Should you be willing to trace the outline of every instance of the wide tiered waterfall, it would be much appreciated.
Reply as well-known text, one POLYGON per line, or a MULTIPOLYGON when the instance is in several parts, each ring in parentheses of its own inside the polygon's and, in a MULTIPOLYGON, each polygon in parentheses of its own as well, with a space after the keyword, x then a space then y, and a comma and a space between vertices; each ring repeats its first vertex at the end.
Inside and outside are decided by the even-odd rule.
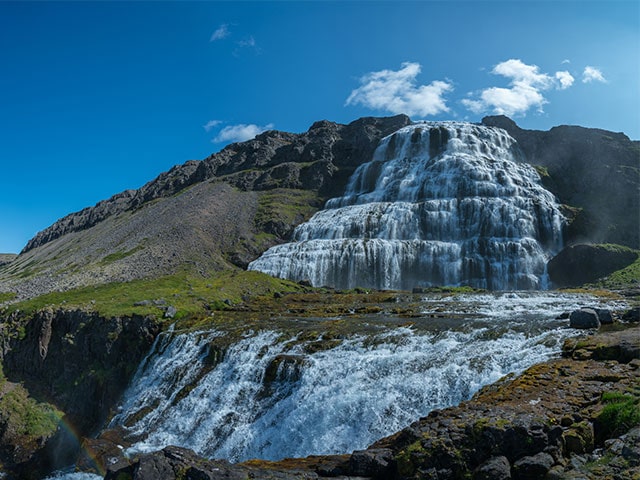
POLYGON ((532 167, 522 162, 516 141, 501 129, 460 122, 426 122, 407 126, 382 140, 371 161, 360 166, 351 177, 344 196, 329 200, 324 209, 296 229, 291 243, 273 247, 249 265, 249 269, 262 271, 277 277, 309 281, 315 286, 329 285, 338 288, 368 287, 382 289, 410 289, 417 286, 446 285, 465 285, 496 290, 529 289, 545 289, 546 261, 562 247, 562 230, 564 219, 552 194, 539 185, 540 177, 532 167))

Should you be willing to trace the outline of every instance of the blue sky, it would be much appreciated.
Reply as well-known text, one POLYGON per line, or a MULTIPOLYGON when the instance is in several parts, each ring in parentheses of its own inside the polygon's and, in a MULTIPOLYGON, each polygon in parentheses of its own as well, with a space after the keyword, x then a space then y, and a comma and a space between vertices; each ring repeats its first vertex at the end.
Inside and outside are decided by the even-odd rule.
POLYGON ((128 188, 137 188, 169 168, 190 159, 202 159, 232 141, 244 139, 266 129, 302 132, 320 118, 345 123, 361 117, 406 112, 414 119, 479 121, 485 114, 508 113, 522 128, 547 129, 559 124, 573 124, 624 132, 634 139, 640 139, 640 5, 639 1, 563 1, 283 2, 0 2, 0 252, 19 252, 30 238, 59 218, 128 188))

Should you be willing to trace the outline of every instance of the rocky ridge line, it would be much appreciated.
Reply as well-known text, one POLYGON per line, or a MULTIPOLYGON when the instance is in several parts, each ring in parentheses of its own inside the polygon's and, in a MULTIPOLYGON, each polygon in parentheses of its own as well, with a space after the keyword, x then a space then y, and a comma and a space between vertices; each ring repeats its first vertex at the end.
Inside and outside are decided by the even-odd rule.
POLYGON ((127 190, 97 204, 66 216, 39 233, 29 241, 21 253, 25 253, 69 233, 87 229, 108 218, 122 212, 134 210, 153 200, 169 197, 194 184, 215 178, 220 179, 242 190, 267 190, 275 188, 299 188, 317 190, 322 194, 330 196, 340 192, 347 179, 358 164, 368 160, 381 138, 410 123, 410 119, 405 114, 393 117, 381 118, 365 117, 346 125, 325 121, 315 122, 307 132, 298 134, 275 131, 267 131, 248 141, 229 145, 222 150, 201 161, 188 161, 163 173, 137 190, 127 190))

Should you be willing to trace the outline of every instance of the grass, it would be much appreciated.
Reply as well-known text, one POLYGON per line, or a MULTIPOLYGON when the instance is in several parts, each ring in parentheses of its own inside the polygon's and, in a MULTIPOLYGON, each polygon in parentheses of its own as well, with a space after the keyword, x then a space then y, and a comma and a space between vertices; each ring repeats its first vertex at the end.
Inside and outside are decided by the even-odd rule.
POLYGON ((320 202, 316 193, 308 190, 286 189, 276 189, 263 192, 261 195, 259 201, 258 209, 255 216, 255 222, 256 226, 259 230, 263 230, 266 225, 273 222, 282 223, 288 225, 296 224, 308 219, 321 207, 320 202))
POLYGON ((13 299, 17 296, 16 295, 14 292, 0 292, 0 303, 1 303, 12 300, 13 299))
POLYGON ((277 279, 259 272, 230 270, 217 273, 209 277, 198 277, 184 273, 152 279, 113 283, 81 288, 64 292, 54 292, 8 306, 9 312, 19 310, 28 315, 47 307, 82 308, 97 312, 103 316, 110 317, 137 315, 162 316, 166 306, 173 305, 177 310, 176 319, 204 315, 210 310, 223 310, 250 297, 277 292, 292 292, 300 290, 300 286, 293 282, 277 279))
POLYGON ((597 418, 598 423, 601 429, 601 434, 606 438, 610 438, 616 435, 621 435, 625 433, 634 426, 640 424, 640 395, 636 394, 629 394, 618 392, 603 392, 601 399, 605 406, 597 418))
POLYGON ((115 252, 106 256, 100 260, 99 265, 103 266, 125 258, 143 249, 144 249, 144 245, 139 245, 128 251, 121 251, 115 252))
POLYGON ((611 274, 603 280, 599 281, 594 285, 601 288, 618 289, 634 287, 638 287, 640 284, 640 255, 634 262, 626 267, 611 274))

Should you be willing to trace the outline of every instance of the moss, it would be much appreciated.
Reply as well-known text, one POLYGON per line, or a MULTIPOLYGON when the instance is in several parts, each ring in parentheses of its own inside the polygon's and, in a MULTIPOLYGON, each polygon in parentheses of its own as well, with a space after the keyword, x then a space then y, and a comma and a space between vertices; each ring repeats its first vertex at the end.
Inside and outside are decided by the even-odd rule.
POLYGON ((640 283, 640 255, 634 262, 626 267, 611 274, 604 279, 594 284, 597 287, 603 288, 618 289, 633 287, 637 287, 640 283))
POLYGON ((16 294, 13 292, 0 292, 0 303, 3 303, 12 300, 16 297, 16 294))
POLYGON ((113 253, 106 256, 101 260, 100 259, 99 265, 104 266, 132 255, 140 250, 144 249, 144 245, 138 245, 132 249, 125 251, 118 251, 113 253))
POLYGON ((30 397, 26 389, 18 384, 9 384, 2 375, 0 381, 2 390, 8 391, 0 399, 0 418, 6 426, 5 432, 11 432, 14 438, 21 443, 37 442, 40 438, 47 438, 55 432, 63 414, 52 405, 44 402, 38 402, 30 397))

